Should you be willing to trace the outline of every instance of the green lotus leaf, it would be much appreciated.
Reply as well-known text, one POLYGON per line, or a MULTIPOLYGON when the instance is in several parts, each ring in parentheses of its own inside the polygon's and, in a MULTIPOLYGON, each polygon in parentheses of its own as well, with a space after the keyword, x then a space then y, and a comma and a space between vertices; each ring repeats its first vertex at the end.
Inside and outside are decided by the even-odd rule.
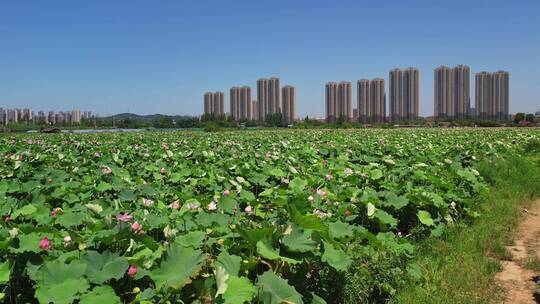
POLYGON ((167 256, 158 268, 154 269, 150 274, 151 278, 155 281, 158 290, 166 289, 170 288, 175 289, 179 289, 191 282, 191 278, 200 272, 205 256, 201 250, 195 250, 191 248, 187 248, 177 244, 172 244, 170 248, 167 251, 167 256))
POLYGON ((297 291, 294 287, 289 285, 288 281, 278 276, 272 271, 270 270, 258 276, 257 284, 256 285, 258 289, 259 293, 259 299, 262 303, 267 304, 277 304, 288 303, 303 304, 302 296, 297 291))

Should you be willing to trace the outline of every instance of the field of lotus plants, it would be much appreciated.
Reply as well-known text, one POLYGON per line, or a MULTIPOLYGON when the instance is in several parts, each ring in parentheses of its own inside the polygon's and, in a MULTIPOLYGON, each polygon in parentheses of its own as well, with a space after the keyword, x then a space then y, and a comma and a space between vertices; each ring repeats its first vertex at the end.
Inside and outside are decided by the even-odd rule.
MULTIPOLYGON (((441 236, 449 225, 479 216, 474 207, 474 197, 487 187, 474 165, 483 158, 512 154, 523 142, 540 137, 540 132, 509 129, 477 130, 378 130, 254 131, 213 133, 193 132, 160 132, 101 134, 42 134, 0 135, 0 300, 9 303, 289 303, 341 303, 340 292, 362 252, 390 252, 409 257, 414 256, 415 242, 423 238, 441 236)), ((421 268, 405 262, 398 275, 422 277, 421 268)))

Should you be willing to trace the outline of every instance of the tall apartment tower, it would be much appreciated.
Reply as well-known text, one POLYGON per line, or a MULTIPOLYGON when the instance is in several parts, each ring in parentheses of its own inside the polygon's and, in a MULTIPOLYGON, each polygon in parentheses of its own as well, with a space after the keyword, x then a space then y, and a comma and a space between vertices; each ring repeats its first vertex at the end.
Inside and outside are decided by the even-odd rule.
POLYGON ((370 80, 366 79, 362 79, 357 81, 357 98, 358 120, 360 122, 368 122, 369 118, 371 117, 372 109, 370 94, 370 80))
POLYGON ((465 119, 469 116, 470 102, 470 70, 469 66, 459 65, 453 68, 442 66, 435 69, 434 74, 434 113, 435 117, 440 118, 465 119))
POLYGON ((211 115, 213 112, 213 93, 209 92, 206 92, 204 95, 204 114, 207 115, 211 115))
POLYGON ((226 114, 225 107, 225 98, 223 92, 206 92, 204 95, 204 114, 211 115, 218 117, 222 116, 226 114))
POLYGON ((288 85, 282 88, 282 106, 283 120, 286 125, 289 125, 294 123, 296 112, 296 94, 295 87, 288 85))
POLYGON ((470 67, 463 65, 459 65, 453 68, 455 88, 454 96, 456 108, 455 112, 456 118, 460 119, 464 119, 469 117, 470 107, 470 67))
POLYGON ((334 123, 337 119, 338 97, 337 93, 338 87, 337 83, 333 82, 328 82, 325 86, 325 98, 326 120, 327 123, 334 123))
POLYGON ((253 100, 252 103, 252 119, 255 120, 259 120, 259 115, 258 102, 255 100, 253 100))
POLYGON ((268 100, 268 79, 264 78, 260 78, 262 79, 257 80, 257 89, 258 111, 258 116, 259 120, 263 120, 266 118, 267 112, 266 112, 268 100))
POLYGON ((235 120, 239 120, 240 118, 240 88, 236 86, 230 89, 230 114, 234 119, 235 120))
POLYGON ((272 115, 277 113, 281 113, 281 101, 280 97, 281 93, 280 80, 281 79, 274 77, 268 79, 266 78, 262 78, 257 81, 257 97, 259 104, 259 119, 265 119, 267 115, 272 115))
POLYGON ((278 78, 273 77, 269 79, 268 86, 269 84, 268 93, 268 113, 271 115, 278 113, 281 113, 281 105, 280 96, 281 92, 280 83, 280 79, 278 78))
POLYGON ((352 86, 350 82, 346 81, 343 81, 338 84, 338 111, 337 110, 338 119, 346 121, 352 121, 352 111, 353 113, 352 104, 352 86))
POLYGON ((248 86, 243 86, 240 90, 240 119, 245 120, 251 120, 252 118, 252 107, 251 92, 251 88, 248 86))
POLYGON ((412 67, 405 69, 394 69, 390 71, 389 78, 390 104, 390 116, 392 120, 416 120, 419 116, 419 70, 412 67))
POLYGON ((476 112, 479 118, 483 119, 500 120, 506 120, 509 116, 509 73, 505 71, 498 71, 493 73, 484 72, 477 73, 475 78, 476 86, 476 112))
POLYGON ((372 80, 362 79, 357 82, 357 96, 358 118, 359 122, 384 122, 386 115, 386 97, 385 80, 381 78, 376 78, 372 80))

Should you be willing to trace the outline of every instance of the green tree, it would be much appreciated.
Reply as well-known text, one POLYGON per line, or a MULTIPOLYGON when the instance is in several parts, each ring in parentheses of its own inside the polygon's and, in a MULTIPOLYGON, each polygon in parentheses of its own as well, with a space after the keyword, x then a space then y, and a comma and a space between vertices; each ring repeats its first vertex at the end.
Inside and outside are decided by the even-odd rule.
POLYGON ((521 113, 516 113, 514 117, 514 123, 516 123, 516 124, 525 119, 525 114, 520 112, 521 113))

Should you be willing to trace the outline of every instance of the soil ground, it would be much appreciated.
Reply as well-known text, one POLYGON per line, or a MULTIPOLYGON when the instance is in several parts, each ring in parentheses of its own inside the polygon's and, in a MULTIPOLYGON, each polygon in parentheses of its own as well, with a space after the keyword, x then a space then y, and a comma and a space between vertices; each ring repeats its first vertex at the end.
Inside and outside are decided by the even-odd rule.
POLYGON ((511 257, 508 261, 502 261, 502 271, 495 276, 497 281, 504 291, 505 297, 504 303, 521 304, 535 304, 540 303, 540 289, 537 283, 540 272, 540 200, 536 200, 529 209, 523 209, 524 219, 519 226, 512 246, 506 247, 511 257))

